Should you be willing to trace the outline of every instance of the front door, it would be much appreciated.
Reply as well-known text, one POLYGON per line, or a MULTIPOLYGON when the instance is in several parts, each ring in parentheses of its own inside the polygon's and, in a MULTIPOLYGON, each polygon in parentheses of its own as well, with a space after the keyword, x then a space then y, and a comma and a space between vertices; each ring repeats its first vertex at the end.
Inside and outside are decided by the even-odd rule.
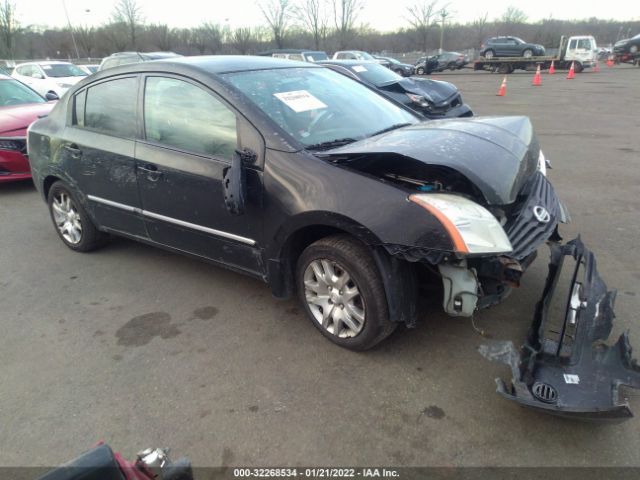
MULTIPOLYGON (((260 199, 262 188, 262 174, 259 162, 247 168, 248 199, 245 214, 237 216, 230 214, 225 207, 222 181, 225 169, 229 167, 234 150, 248 146, 243 136, 255 134, 232 108, 208 89, 198 83, 175 77, 150 75, 145 78, 144 99, 144 139, 136 143, 137 176, 144 216, 150 238, 159 243, 220 262, 245 271, 262 274, 259 247, 261 228, 260 199)), ((261 157, 264 153, 255 148, 254 152, 261 157)))
POLYGON ((92 85, 76 93, 73 100, 72 124, 65 129, 64 138, 61 150, 65 164, 64 170, 70 173, 79 190, 85 194, 90 203, 98 225, 139 237, 146 237, 146 229, 140 213, 141 207, 135 168, 135 138, 137 130, 137 94, 138 78, 134 76, 125 76, 92 85))

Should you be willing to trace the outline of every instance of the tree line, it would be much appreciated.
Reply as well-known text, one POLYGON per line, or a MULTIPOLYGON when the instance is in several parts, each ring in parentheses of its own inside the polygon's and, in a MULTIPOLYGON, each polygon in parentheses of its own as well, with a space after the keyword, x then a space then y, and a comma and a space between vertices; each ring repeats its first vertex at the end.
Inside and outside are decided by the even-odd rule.
POLYGON ((595 36, 599 45, 609 45, 622 38, 627 38, 640 32, 640 22, 607 20, 593 18, 585 20, 561 20, 550 18, 530 23, 522 10, 512 6, 497 18, 490 19, 487 13, 467 23, 456 22, 456 13, 450 4, 442 4, 440 0, 418 0, 400 13, 406 25, 392 32, 380 32, 361 22, 361 15, 367 0, 259 0, 256 4, 264 19, 263 25, 231 27, 218 19, 212 19, 192 28, 175 28, 170 25, 146 22, 143 9, 137 0, 117 0, 110 18, 101 26, 78 25, 50 28, 19 24, 15 0, 0 0, 0 57, 7 59, 76 58, 100 58, 119 51, 173 51, 184 55, 209 54, 250 54, 274 48, 299 48, 332 51, 344 49, 355 49, 376 52, 432 52, 440 48, 453 51, 477 49, 486 38, 497 35, 514 35, 546 47, 556 47, 561 35, 589 34, 595 36))

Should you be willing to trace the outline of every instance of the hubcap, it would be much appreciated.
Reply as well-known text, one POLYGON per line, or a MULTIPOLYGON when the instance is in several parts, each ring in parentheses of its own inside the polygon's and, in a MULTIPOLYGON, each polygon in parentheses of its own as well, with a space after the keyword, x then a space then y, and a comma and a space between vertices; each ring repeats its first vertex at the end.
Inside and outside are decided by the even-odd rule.
POLYGON ((59 193, 54 196, 52 207, 54 220, 60 233, 65 240, 71 244, 78 244, 82 238, 82 226, 80 216, 68 193, 59 193))
POLYGON ((347 271, 339 263, 326 259, 319 259, 311 262, 307 267, 304 273, 304 285, 307 304, 316 321, 328 332, 341 338, 349 338, 354 337, 360 333, 364 325, 365 319, 365 307, 359 289, 347 271))

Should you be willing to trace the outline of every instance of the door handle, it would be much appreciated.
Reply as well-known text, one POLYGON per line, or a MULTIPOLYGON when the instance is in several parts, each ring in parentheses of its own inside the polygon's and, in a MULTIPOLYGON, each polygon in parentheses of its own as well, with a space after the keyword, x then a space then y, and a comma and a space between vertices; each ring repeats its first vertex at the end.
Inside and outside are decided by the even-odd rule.
POLYGON ((153 164, 146 164, 142 166, 138 165, 137 169, 146 173, 147 179, 154 182, 158 180, 162 177, 162 172, 158 170, 157 166, 153 164))
POLYGON ((70 152, 72 158, 77 159, 81 157, 82 153, 81 149, 80 149, 76 144, 73 143, 69 144, 65 144, 63 148, 70 152))

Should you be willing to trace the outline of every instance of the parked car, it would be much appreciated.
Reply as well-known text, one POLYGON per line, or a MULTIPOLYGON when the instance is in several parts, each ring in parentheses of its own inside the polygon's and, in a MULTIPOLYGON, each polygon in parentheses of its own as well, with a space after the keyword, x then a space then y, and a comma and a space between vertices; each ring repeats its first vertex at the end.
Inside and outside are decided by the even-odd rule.
POLYGON ((89 75, 93 74, 99 70, 99 64, 86 64, 82 65, 78 65, 78 67, 84 71, 89 75))
POLYGON ((474 116, 471 108, 463 102, 458 89, 451 83, 442 81, 413 78, 405 78, 377 63, 348 60, 332 60, 319 63, 370 86, 386 97, 410 108, 426 118, 432 119, 474 116))
POLYGON ((518 37, 508 36, 499 36, 490 38, 481 45, 480 56, 490 59, 494 57, 524 57, 541 56, 545 55, 545 48, 541 45, 528 43, 518 37))
POLYGON ((415 70, 416 74, 421 75, 430 74, 438 69, 439 63, 435 56, 431 56, 427 57, 421 57, 416 61, 415 66, 415 70))
POLYGON ((415 67, 412 65, 400 62, 392 57, 385 57, 374 55, 372 56, 377 60, 382 60, 388 62, 388 68, 397 74, 405 77, 409 77, 415 73, 415 67))
POLYGON ((56 61, 44 61, 42 62, 33 62, 23 63, 16 66, 13 71, 12 76, 30 87, 42 96, 44 96, 49 93, 54 93, 58 97, 62 97, 67 90, 76 83, 88 75, 88 74, 72 63, 56 61))
POLYGON ((468 55, 457 52, 443 52, 433 56, 432 59, 438 62, 435 71, 453 70, 457 70, 462 68, 469 63, 469 59, 468 55))
POLYGON ((171 52, 117 52, 103 59, 99 67, 99 71, 121 65, 161 59, 174 58, 181 57, 181 55, 171 52))
POLYGON ((329 59, 328 55, 323 51, 319 51, 296 49, 276 49, 258 53, 259 56, 269 56, 275 58, 281 58, 300 61, 313 62, 329 59))
POLYGON ((332 58, 334 60, 352 60, 373 61, 377 62, 387 67, 390 67, 390 62, 386 60, 376 58, 372 55, 366 52, 362 51, 352 50, 346 51, 339 51, 335 52, 332 58))
POLYGON ((36 92, 16 79, 5 75, 0 75, 0 183, 29 179, 31 175, 27 154, 26 143, 26 131, 29 125, 40 117, 48 114, 54 104, 41 96, 36 92))

